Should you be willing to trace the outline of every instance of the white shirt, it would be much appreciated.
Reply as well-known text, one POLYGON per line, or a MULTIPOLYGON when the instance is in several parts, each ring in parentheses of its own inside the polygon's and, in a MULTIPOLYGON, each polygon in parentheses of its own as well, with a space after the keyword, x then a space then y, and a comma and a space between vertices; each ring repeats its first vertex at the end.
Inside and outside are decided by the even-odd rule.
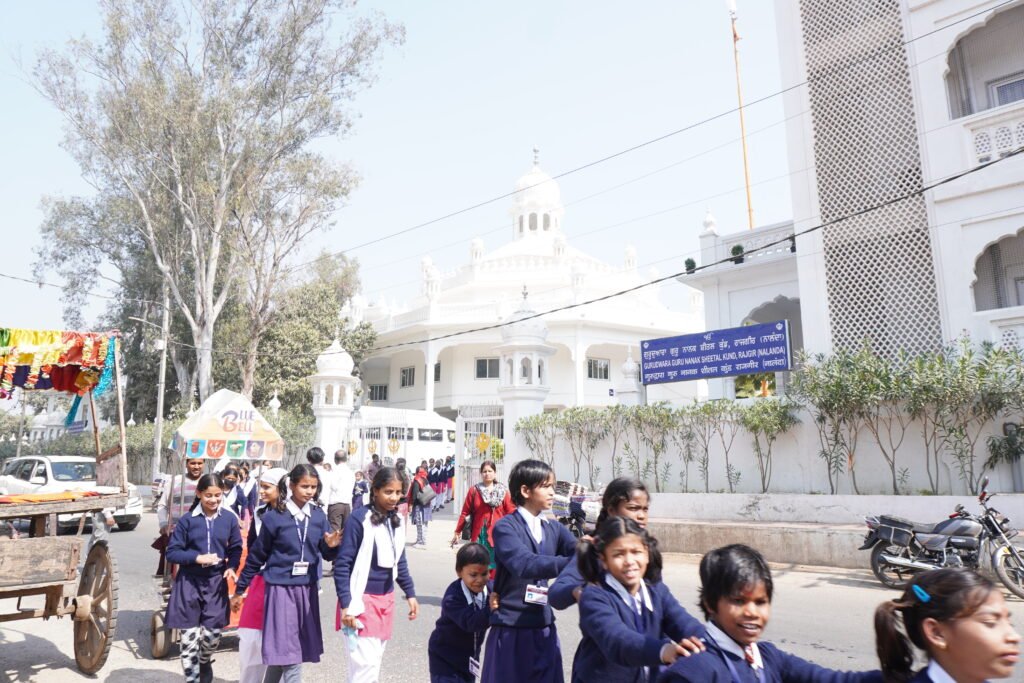
POLYGON ((326 506, 326 499, 332 486, 333 478, 332 472, 322 465, 314 465, 314 468, 317 472, 321 485, 320 499, 321 506, 326 506))
POLYGON ((933 683, 957 683, 935 660, 931 660, 927 668, 927 673, 933 683))
POLYGON ((639 607, 641 604, 653 613, 653 604, 645 582, 641 582, 640 587, 636 596, 631 595, 627 589, 616 579, 609 573, 605 573, 605 581, 633 612, 641 614, 639 607))
POLYGON ((460 585, 469 605, 475 604, 478 609, 483 609, 486 605, 488 590, 486 586, 484 588, 480 593, 474 594, 463 581, 460 585))
POLYGON ((534 515, 525 508, 520 505, 518 512, 526 522, 531 534, 539 546, 543 541, 543 528, 542 519, 538 516, 534 515))
POLYGON ((332 473, 329 490, 326 490, 327 505, 338 504, 351 504, 353 491, 355 484, 354 473, 346 462, 335 464, 332 473))
POLYGON ((312 503, 308 502, 300 509, 290 496, 286 502, 286 508, 298 522, 303 522, 309 517, 311 517, 312 509, 312 503))
MULTIPOLYGON (((746 658, 744 648, 737 643, 727 634, 721 629, 711 622, 707 622, 706 629, 715 642, 722 650, 735 655, 745 662, 746 658)), ((763 662, 756 642, 750 645, 752 651, 754 662, 751 666, 756 669, 764 669, 763 662)))

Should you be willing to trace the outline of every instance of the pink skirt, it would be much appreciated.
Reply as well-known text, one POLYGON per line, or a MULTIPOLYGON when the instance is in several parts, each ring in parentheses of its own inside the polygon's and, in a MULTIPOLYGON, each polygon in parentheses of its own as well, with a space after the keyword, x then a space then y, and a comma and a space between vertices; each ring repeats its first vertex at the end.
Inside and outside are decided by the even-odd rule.
POLYGON ((264 618, 265 583, 261 575, 257 574, 252 581, 248 589, 242 608, 238 624, 239 628, 246 628, 262 630, 264 618))
MULTIPOLYGON (((395 605, 395 592, 383 595, 363 594, 364 613, 358 617, 365 627, 357 633, 362 637, 372 637, 387 641, 391 639, 392 635, 395 605)), ((336 630, 342 630, 340 601, 337 606, 336 621, 336 630)))

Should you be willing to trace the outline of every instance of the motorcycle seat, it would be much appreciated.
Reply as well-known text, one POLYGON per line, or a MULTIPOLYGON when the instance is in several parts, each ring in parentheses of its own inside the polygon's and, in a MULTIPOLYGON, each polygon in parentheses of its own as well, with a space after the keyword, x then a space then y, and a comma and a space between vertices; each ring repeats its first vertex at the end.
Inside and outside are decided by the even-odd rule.
POLYGON ((916 522, 902 518, 892 516, 882 515, 879 518, 880 524, 902 529, 911 530, 917 533, 933 533, 937 524, 933 523, 924 523, 916 522))

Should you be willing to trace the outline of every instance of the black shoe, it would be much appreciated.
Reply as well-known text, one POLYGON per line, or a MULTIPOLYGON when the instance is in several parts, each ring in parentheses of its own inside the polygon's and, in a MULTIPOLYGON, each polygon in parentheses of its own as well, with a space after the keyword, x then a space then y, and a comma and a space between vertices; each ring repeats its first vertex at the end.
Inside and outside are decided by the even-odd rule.
POLYGON ((200 683, 212 683, 214 679, 212 667, 212 659, 210 662, 200 663, 200 675, 199 679, 200 683))

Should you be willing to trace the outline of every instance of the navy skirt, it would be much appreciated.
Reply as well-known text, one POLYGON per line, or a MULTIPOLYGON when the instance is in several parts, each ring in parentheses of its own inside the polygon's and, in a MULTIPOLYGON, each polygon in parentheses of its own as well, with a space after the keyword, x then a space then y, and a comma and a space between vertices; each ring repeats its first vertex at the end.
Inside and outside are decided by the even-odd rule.
POLYGON ((187 629, 201 626, 210 629, 223 629, 230 621, 230 609, 227 583, 220 573, 209 576, 195 576, 179 570, 172 587, 165 618, 166 627, 174 629, 187 629))
POLYGON ((506 683, 510 681, 528 681, 532 683, 564 683, 563 665, 556 628, 554 624, 542 629, 515 628, 492 625, 487 635, 481 683, 506 683))
POLYGON ((264 598, 264 618, 262 642, 263 664, 280 666, 318 662, 324 651, 320 617, 318 589, 316 583, 304 585, 275 585, 267 583, 264 598))

